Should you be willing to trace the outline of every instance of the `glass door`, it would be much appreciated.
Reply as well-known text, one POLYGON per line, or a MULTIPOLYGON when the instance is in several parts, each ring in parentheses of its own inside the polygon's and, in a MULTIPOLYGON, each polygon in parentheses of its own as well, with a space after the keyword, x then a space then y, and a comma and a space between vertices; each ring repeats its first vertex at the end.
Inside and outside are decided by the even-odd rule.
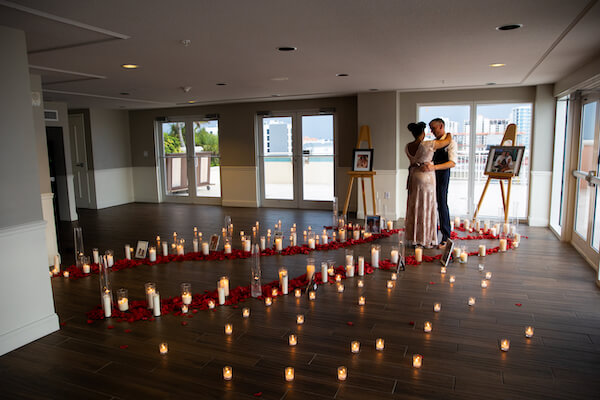
POLYGON ((294 112, 279 115, 263 116, 259 118, 260 134, 258 155, 261 174, 261 205, 269 207, 306 208, 329 208, 334 197, 335 175, 334 114, 327 114, 294 112))
POLYGON ((214 119, 189 118, 185 117, 158 123, 159 141, 159 148, 162 190, 163 198, 168 201, 216 204, 220 203, 221 192, 220 175, 220 163, 218 137, 218 121, 214 119))
POLYGON ((587 97, 582 101, 578 152, 577 170, 572 173, 576 179, 574 220, 573 227, 572 242, 592 264, 598 265, 599 258, 598 253, 600 246, 600 208, 598 202, 598 188, 600 181, 598 174, 600 170, 599 143, 599 99, 587 97))

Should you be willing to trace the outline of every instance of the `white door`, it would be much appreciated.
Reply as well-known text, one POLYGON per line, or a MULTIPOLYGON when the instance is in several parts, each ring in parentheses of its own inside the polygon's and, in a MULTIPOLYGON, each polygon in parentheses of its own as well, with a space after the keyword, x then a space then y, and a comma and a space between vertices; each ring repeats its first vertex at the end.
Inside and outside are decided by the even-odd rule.
POLYGON ((84 117, 83 114, 74 114, 69 116, 72 168, 74 180, 74 187, 76 207, 81 208, 90 208, 91 202, 91 191, 86 148, 85 129, 84 117))

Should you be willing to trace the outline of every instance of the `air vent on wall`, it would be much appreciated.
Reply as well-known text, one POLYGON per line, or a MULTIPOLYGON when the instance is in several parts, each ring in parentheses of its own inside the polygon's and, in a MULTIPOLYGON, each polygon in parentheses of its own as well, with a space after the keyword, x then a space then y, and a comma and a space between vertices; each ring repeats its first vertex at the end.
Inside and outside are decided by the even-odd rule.
POLYGON ((59 120, 58 115, 58 111, 56 110, 44 110, 44 120, 47 121, 57 121, 59 120))

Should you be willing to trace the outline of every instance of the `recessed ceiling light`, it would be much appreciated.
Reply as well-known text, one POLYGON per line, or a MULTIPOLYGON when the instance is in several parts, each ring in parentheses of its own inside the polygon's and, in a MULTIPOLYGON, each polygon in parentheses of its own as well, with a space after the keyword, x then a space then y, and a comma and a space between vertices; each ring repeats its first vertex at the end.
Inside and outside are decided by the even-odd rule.
POLYGON ((338 77, 346 77, 350 75, 346 73, 345 73, 339 73, 335 75, 338 77))
POLYGON ((286 81, 290 79, 287 77, 274 77, 276 78, 271 78, 272 81, 286 81))
POLYGON ((131 94, 128 92, 121 92, 118 94, 126 96, 131 94))
POLYGON ((135 64, 122 64, 121 67, 125 69, 137 69, 139 66, 135 64))
POLYGON ((485 84, 489 86, 496 85, 496 82, 489 82, 485 84))
POLYGON ((277 50, 283 52, 287 52, 296 51, 297 49, 296 47, 286 46, 281 46, 283 47, 278 47, 277 50))
POLYGON ((508 24, 504 25, 496 27, 496 30, 502 31, 506 31, 518 29, 522 27, 524 25, 522 24, 508 24))
POLYGON ((501 63, 492 63, 494 64, 489 64, 490 67, 502 67, 506 65, 507 64, 501 63))
POLYGON ((190 100, 186 103, 193 104, 197 102, 194 100, 190 100))
POLYGON ((223 82, 220 82, 215 84, 218 86, 226 86, 227 84, 223 82))

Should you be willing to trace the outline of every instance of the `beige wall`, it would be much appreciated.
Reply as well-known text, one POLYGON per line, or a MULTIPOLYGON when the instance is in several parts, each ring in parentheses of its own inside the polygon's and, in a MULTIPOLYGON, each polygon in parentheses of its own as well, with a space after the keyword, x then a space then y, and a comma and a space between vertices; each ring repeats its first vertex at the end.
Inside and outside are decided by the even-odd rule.
POLYGON ((90 130, 92 141, 92 149, 94 157, 93 169, 96 170, 131 167, 131 143, 129 131, 129 116, 127 111, 121 110, 112 110, 93 108, 89 110, 90 114, 90 130))
POLYGON ((41 77, 38 75, 30 75, 31 89, 32 95, 36 94, 40 99, 41 103, 37 106, 33 105, 33 120, 35 135, 37 157, 38 159, 38 168, 41 193, 51 193, 49 165, 47 145, 44 118, 44 103, 42 99, 42 88, 41 77))

